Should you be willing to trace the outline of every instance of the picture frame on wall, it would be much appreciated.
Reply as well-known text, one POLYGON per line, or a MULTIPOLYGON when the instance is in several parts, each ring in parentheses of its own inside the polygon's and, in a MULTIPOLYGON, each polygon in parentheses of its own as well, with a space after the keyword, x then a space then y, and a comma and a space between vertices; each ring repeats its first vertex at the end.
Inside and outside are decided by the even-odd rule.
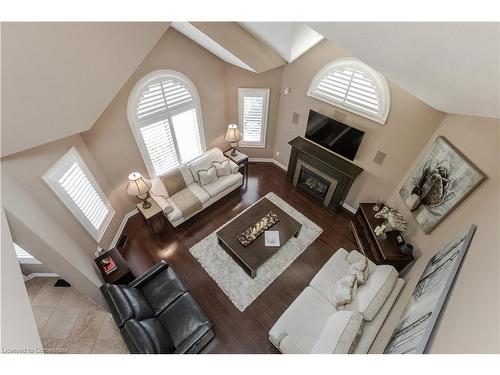
POLYGON ((401 197, 424 232, 428 234, 470 194, 488 177, 457 149, 444 136, 438 136, 433 143, 425 156, 420 160, 399 191, 401 197))
POLYGON ((385 349, 384 354, 423 354, 428 347, 429 341, 451 289, 472 239, 477 228, 474 224, 468 231, 446 245, 430 259, 418 282, 394 332, 385 349))

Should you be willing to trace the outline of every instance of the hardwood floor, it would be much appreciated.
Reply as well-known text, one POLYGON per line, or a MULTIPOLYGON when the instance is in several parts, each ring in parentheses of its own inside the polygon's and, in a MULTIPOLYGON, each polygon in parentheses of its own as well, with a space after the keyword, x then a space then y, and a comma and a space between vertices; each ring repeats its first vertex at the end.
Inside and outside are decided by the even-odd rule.
POLYGON ((161 235, 154 237, 141 216, 137 214, 128 221, 123 233, 143 244, 143 249, 126 246, 122 252, 134 274, 138 275, 161 259, 167 260, 173 267, 184 284, 192 293, 205 312, 215 325, 216 338, 205 348, 205 353, 278 353, 268 339, 268 332, 274 323, 336 250, 341 247, 351 249, 356 247, 349 226, 350 214, 343 211, 334 214, 296 190, 294 186, 286 181, 285 172, 270 163, 251 163, 249 168, 248 186, 244 186, 225 197, 177 228, 166 227, 161 235), (242 313, 238 310, 189 252, 191 247, 260 198, 269 192, 273 192, 317 224, 324 230, 320 237, 312 244, 242 313))

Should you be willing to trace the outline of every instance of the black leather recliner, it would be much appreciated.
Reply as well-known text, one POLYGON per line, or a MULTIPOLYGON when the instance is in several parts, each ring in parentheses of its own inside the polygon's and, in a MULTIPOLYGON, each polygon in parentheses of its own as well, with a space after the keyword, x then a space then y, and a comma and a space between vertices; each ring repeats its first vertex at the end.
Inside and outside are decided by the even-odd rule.
POLYGON ((211 323, 192 296, 190 292, 186 290, 174 271, 165 261, 161 261, 128 285, 105 284, 100 288, 130 352, 147 354, 160 353, 199 353, 214 336, 214 332, 211 323))

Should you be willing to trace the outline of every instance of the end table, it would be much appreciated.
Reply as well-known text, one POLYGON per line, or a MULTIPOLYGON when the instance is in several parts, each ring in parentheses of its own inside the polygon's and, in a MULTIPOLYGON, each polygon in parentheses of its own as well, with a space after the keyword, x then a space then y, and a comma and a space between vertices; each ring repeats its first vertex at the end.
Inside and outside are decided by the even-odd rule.
POLYGON ((95 258, 95 262, 101 273, 103 278, 106 283, 117 284, 127 284, 134 280, 134 276, 125 260, 117 248, 112 248, 95 258), (108 275, 104 270, 102 263, 101 265, 101 260, 106 257, 110 257, 114 262, 117 268, 113 271, 112 270, 108 275))
POLYGON ((152 197, 147 198, 147 200, 152 206, 148 208, 144 208, 142 202, 136 205, 137 208, 142 215, 144 219, 149 226, 152 232, 153 236, 160 233, 160 231, 155 230, 155 226, 154 222, 156 221, 161 222, 160 226, 164 226, 167 219, 163 213, 161 208, 152 197))
POLYGON ((245 185, 246 187, 248 180, 248 155, 245 154, 238 150, 236 155, 231 155, 232 149, 231 149, 224 152, 224 155, 234 162, 234 163, 238 165, 240 169, 244 166, 244 171, 245 185))

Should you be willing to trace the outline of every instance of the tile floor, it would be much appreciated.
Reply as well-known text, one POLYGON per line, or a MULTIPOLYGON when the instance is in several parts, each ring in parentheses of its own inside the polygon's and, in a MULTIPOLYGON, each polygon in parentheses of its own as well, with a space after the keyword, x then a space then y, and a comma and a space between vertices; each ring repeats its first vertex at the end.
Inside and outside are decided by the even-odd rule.
POLYGON ((53 287, 57 278, 49 278, 34 278, 26 282, 26 287, 33 311, 34 317, 38 327, 43 347, 46 353, 67 353, 76 354, 103 353, 110 354, 129 353, 110 313, 106 311, 72 287, 53 287))

